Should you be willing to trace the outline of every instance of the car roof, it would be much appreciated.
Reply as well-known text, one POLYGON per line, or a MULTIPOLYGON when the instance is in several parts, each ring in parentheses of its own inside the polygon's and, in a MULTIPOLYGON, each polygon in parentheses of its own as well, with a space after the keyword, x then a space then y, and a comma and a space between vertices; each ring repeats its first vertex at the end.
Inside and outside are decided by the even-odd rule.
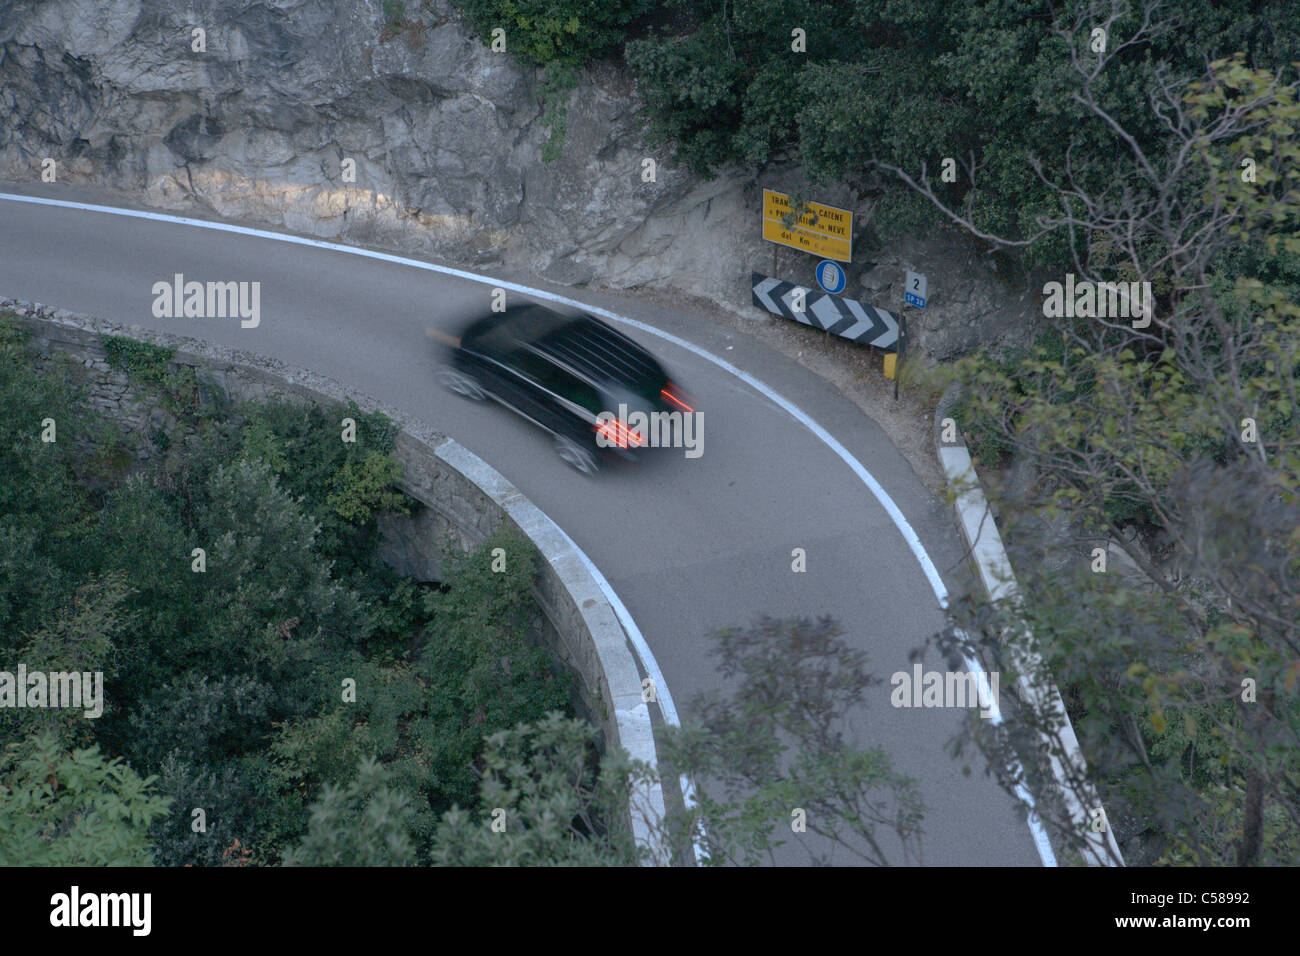
POLYGON ((640 345, 611 327, 588 315, 580 315, 567 323, 544 333, 531 342, 531 347, 592 381, 623 383, 635 385, 659 385, 666 377, 662 368, 640 345))
POLYGON ((505 354, 526 348, 562 365, 592 382, 629 384, 638 387, 649 385, 657 387, 667 378, 663 369, 653 357, 634 341, 606 324, 587 314, 566 315, 538 305, 529 304, 508 308, 502 319, 475 337, 471 347, 490 350, 505 354))

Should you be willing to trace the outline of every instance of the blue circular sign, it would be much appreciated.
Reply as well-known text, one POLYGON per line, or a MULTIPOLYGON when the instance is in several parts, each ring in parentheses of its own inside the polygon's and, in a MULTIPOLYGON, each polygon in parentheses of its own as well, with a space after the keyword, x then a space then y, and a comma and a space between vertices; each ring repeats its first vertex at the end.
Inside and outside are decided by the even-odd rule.
POLYGON ((844 290, 846 283, 846 276, 844 271, 836 262, 829 260, 823 260, 816 266, 816 279, 821 288, 829 294, 838 294, 844 290))

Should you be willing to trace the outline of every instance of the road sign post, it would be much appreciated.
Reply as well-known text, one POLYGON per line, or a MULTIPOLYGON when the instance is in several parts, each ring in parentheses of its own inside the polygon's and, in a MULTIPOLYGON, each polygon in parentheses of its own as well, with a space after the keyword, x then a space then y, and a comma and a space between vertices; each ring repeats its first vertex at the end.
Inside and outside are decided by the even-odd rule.
POLYGON ((906 344, 907 331, 906 314, 906 305, 899 312, 899 330, 898 345, 896 353, 894 373, 894 400, 897 401, 899 396, 899 381, 906 344))
POLYGON ((928 281, 925 275, 906 269, 904 288, 903 305, 899 313, 899 337, 894 379, 894 399, 898 400, 899 379, 906 346, 907 333, 906 310, 908 306, 924 310, 928 301, 928 281))

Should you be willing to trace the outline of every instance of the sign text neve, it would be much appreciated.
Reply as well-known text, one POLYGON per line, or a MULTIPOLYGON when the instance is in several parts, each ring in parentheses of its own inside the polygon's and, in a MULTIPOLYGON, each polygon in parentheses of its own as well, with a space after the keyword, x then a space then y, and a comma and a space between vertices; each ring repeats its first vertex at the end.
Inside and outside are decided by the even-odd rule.
POLYGON ((763 217, 763 239, 794 248, 829 259, 851 263, 852 211, 817 203, 807 203, 807 210, 793 228, 786 228, 780 218, 790 212, 790 201, 787 195, 764 188, 763 217))

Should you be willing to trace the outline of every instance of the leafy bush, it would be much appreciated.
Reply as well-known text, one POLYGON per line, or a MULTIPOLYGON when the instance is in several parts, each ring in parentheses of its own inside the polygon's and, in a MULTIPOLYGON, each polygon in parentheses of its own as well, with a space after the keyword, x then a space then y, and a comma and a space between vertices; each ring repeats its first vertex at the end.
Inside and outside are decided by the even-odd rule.
POLYGON ((389 27, 394 26, 400 23, 404 16, 404 5, 402 0, 383 0, 382 6, 385 22, 389 27))
POLYGON ((135 381, 161 387, 166 379, 168 365, 174 357, 174 349, 126 337, 101 334, 100 341, 105 353, 107 363, 114 369, 125 373, 135 381))
POLYGON ((409 866, 415 862, 415 846, 411 836, 411 824, 414 814, 410 797, 388 787, 384 768, 372 760, 363 760, 355 780, 342 787, 326 785, 318 801, 312 805, 308 832, 300 846, 285 855, 284 866, 409 866))
MULTIPOLYGON (((429 590, 393 572, 377 558, 379 515, 406 509, 406 499, 393 489, 401 471, 392 451, 397 428, 381 415, 283 403, 247 404, 230 414, 181 418, 167 452, 93 495, 83 491, 84 463, 93 459, 98 420, 82 410, 76 380, 37 374, 14 326, 0 319, 0 422, 16 438, 0 451, 0 651, 43 669, 103 670, 107 707, 98 721, 65 711, 25 710, 11 721, 16 734, 40 733, 43 766, 58 767, 54 753, 93 742, 107 757, 74 756, 74 769, 104 763, 88 785, 109 780, 132 808, 141 789, 116 761, 150 769, 148 812, 132 812, 129 838, 110 831, 112 802, 89 824, 117 847, 110 861, 147 862, 151 840, 158 864, 237 865, 274 862, 311 835, 306 805, 325 786, 348 806, 371 803, 374 786, 351 792, 362 759, 379 759, 392 786, 411 797, 398 813, 415 849, 426 858, 441 813, 458 803, 475 811, 485 737, 569 706, 570 678, 535 641, 540 615, 532 596, 537 557, 529 542, 502 533, 467 555, 451 549, 441 588, 429 590), (60 442, 41 443, 38 426, 46 415, 57 418, 60 442), (356 442, 339 440, 343 416, 356 421, 356 442), (356 681, 356 700, 340 696, 344 678, 356 681), (206 813, 206 829, 193 830, 195 808, 206 813), (195 570, 194 548, 205 550, 205 569, 195 570)), ((167 350, 108 341, 115 366, 161 404, 174 381, 167 350)), ((18 837, 49 840, 73 828, 77 806, 55 804, 0 822, 18 837)), ((102 862, 76 837, 49 851, 51 860, 102 862)), ((37 766, 26 750, 7 769, 37 766)), ((405 852, 386 843, 385 859, 403 859, 405 852)))
MULTIPOLYGON (((128 642, 131 619, 124 607, 129 590, 124 575, 115 572, 103 577, 89 577, 75 592, 49 623, 25 639, 0 652, 0 660, 25 662, 29 672, 78 672, 83 674, 101 672, 105 682, 100 689, 105 699, 98 701, 102 712, 111 714, 119 708, 111 693, 121 647, 128 642)), ((27 708, 4 711, 4 728, 7 736, 14 739, 37 732, 46 733, 62 747, 86 746, 95 741, 95 725, 104 718, 86 719, 85 713, 95 707, 85 696, 93 691, 83 689, 84 707, 72 709, 56 708, 27 708)))
POLYGON ((476 814, 458 808, 446 813, 435 837, 432 863, 455 866, 634 865, 642 859, 627 822, 626 807, 639 772, 621 751, 601 758, 596 751, 592 727, 553 713, 542 719, 493 734, 487 741, 477 804, 484 809, 476 814))
MULTIPOLYGON (((1098 189, 1125 179, 1129 150, 1098 124, 1083 124, 1067 50, 1051 27, 1071 28, 1082 3, 1044 3, 1039 0, 977 0, 955 5, 943 0, 866 4, 858 0, 681 0, 681 15, 665 32, 627 42, 625 55, 637 78, 653 140, 674 148, 677 161, 706 176, 732 163, 753 169, 786 157, 799 161, 813 180, 844 180, 873 192, 886 184, 884 204, 874 217, 890 234, 921 235, 934 221, 933 212, 870 172, 876 161, 918 173, 924 161, 933 177, 943 157, 974 158, 980 167, 976 191, 964 172, 955 183, 937 183, 938 195, 957 206, 969 196, 982 229, 1003 234, 1032 231, 1036 213, 1060 211, 1053 192, 1036 178, 1026 160, 1037 155, 1048 172, 1066 169, 1065 152, 1072 138, 1079 141, 1073 154, 1099 160, 1084 172, 1077 162, 1069 167, 1078 186, 1098 189), (792 50, 795 28, 806 32, 805 52, 792 50)), ((1160 156, 1166 127, 1145 109, 1146 92, 1158 67, 1185 77, 1198 74, 1206 61, 1240 49, 1277 72, 1300 59, 1300 41, 1287 0, 1209 4, 1202 0, 1177 0, 1162 9, 1176 28, 1124 50, 1096 84, 1104 105, 1150 155, 1160 156)), ((1069 248, 1063 233, 1035 243, 1028 255, 1041 265, 1068 262, 1069 248)), ((1136 5, 1111 26, 1112 42, 1134 34, 1142 18, 1136 5)))
POLYGON ((570 674, 559 669, 544 648, 527 640, 536 611, 530 594, 538 557, 528 541, 498 533, 468 555, 451 555, 444 575, 449 589, 426 595, 426 607, 431 615, 428 640, 419 659, 419 676, 428 684, 424 718, 411 729, 423 739, 444 807, 456 802, 466 805, 473 803, 478 777, 473 767, 485 734, 537 719, 551 711, 567 709, 571 690, 570 674), (505 570, 493 571, 493 549, 505 551, 505 570))
POLYGON ((559 61, 546 66, 539 84, 539 96, 543 108, 542 125, 549 130, 550 134, 542 150, 542 162, 554 162, 561 154, 567 130, 567 103, 569 95, 577 84, 577 72, 569 65, 559 61))
POLYGON ((630 764, 624 752, 599 757, 593 729, 581 722, 552 713, 539 720, 497 732, 487 739, 474 811, 455 807, 445 812, 430 843, 419 831, 414 800, 380 763, 362 758, 346 785, 326 785, 311 808, 309 829, 298 847, 285 855, 285 866, 406 865, 426 862, 443 866, 634 865, 642 859, 627 822, 626 809, 633 784, 644 777, 644 769, 630 764))
POLYGON ((35 735, 7 746, 0 758, 0 866, 139 866, 152 864, 149 836, 150 823, 165 813, 171 801, 155 792, 154 777, 141 778, 120 759, 107 759, 94 747, 66 752, 51 735, 35 735))
POLYGON ((544 66, 558 61, 572 65, 584 65, 620 46, 631 23, 651 9, 654 0, 457 0, 457 5, 485 43, 489 42, 494 28, 505 29, 507 51, 535 65, 544 66))
POLYGON ((170 796, 171 811, 155 823, 151 833, 157 866, 224 866, 229 848, 238 843, 259 862, 274 862, 281 847, 301 834, 302 801, 300 795, 279 793, 266 761, 255 755, 225 761, 200 755, 189 760, 174 752, 159 763, 159 788, 170 796), (195 809, 203 810, 203 827, 196 831, 195 809))
POLYGON ((72 376, 39 374, 32 364, 13 313, 0 315, 0 436, 0 564, 0 646, 8 645, 23 633, 34 631, 51 619, 74 590, 79 579, 77 566, 90 516, 87 489, 78 481, 79 473, 87 473, 87 452, 76 443, 89 432, 92 421, 78 403, 79 394, 72 376), (55 442, 42 440, 46 419, 54 420, 55 442))
MULTIPOLYGON (((353 572, 370 573, 378 537, 375 520, 380 511, 408 512, 409 502, 390 487, 400 476, 400 466, 391 455, 398 427, 381 413, 365 414, 351 401, 345 411, 281 401, 243 405, 238 411, 247 418, 234 439, 245 457, 262 460, 289 494, 304 501, 307 510, 320 523, 318 547, 335 565, 338 576, 345 579, 353 572), (341 441, 342 418, 349 417, 356 422, 356 442, 341 441)), ((213 435, 209 444, 216 451, 226 437, 213 435)))

